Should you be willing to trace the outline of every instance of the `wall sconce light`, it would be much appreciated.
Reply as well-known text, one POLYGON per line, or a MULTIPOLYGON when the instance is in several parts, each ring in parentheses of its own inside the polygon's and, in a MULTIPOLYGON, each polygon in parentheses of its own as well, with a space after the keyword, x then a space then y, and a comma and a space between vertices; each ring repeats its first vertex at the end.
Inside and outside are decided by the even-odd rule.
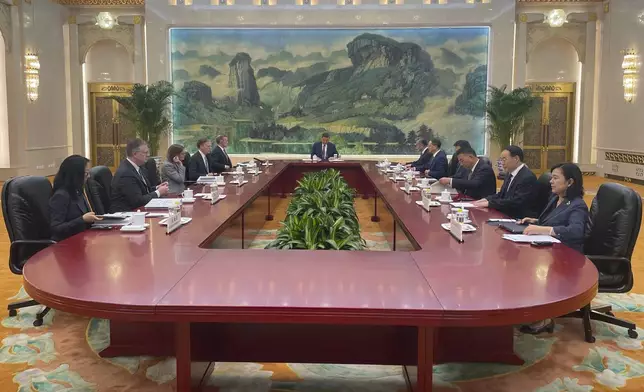
POLYGON ((111 29, 116 25, 118 25, 118 21, 116 17, 112 14, 109 12, 99 12, 96 18, 96 25, 100 27, 101 29, 105 29, 109 30, 111 29))
POLYGON ((567 22, 567 15, 563 9, 554 9, 550 11, 545 15, 545 23, 547 23, 552 27, 559 27, 563 26, 563 24, 567 22))
POLYGON ((622 51, 623 57, 622 67, 623 73, 624 100, 629 103, 633 101, 636 95, 636 89, 639 76, 640 63, 638 54, 633 49, 630 49, 622 51))
POLYGON ((25 55, 25 78, 27 98, 28 98, 30 102, 35 102, 38 98, 39 79, 39 75, 40 65, 38 56, 35 54, 29 53, 25 55))

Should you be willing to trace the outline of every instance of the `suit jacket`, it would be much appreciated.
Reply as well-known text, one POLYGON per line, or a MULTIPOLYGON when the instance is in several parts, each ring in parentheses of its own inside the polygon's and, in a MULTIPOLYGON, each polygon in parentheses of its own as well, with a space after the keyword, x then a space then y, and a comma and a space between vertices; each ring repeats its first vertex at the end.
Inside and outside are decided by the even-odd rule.
POLYGON ((310 153, 311 159, 312 159, 314 155, 323 160, 329 160, 327 159, 334 156, 334 154, 338 154, 336 147, 333 143, 329 142, 327 144, 327 149, 326 158, 323 158, 322 153, 322 142, 318 141, 319 142, 315 142, 312 146, 311 155, 310 153))
POLYGON ((448 177, 454 177, 461 168, 456 152, 454 152, 449 163, 448 172, 448 177))
POLYGON ((221 173, 225 171, 226 164, 229 168, 232 168, 232 163, 229 156, 225 153, 221 147, 217 145, 213 149, 213 151, 209 154, 211 170, 216 173, 221 173))
POLYGON ((538 193, 537 182, 537 178, 527 166, 524 166, 517 174, 510 185, 509 173, 505 179, 502 188, 497 194, 487 197, 489 203, 489 207, 498 210, 511 217, 519 219, 528 216, 534 216, 540 212, 535 210, 536 197, 538 193))
POLYGON ((427 175, 432 178, 439 179, 447 176, 448 172, 448 163, 446 154, 443 150, 439 150, 433 157, 429 162, 429 163, 419 169, 422 170, 427 171, 427 175))
POLYGON ((425 149, 420 155, 418 160, 411 162, 407 163, 410 165, 415 168, 418 168, 419 170, 426 165, 432 160, 432 155, 427 148, 426 150, 425 149))
POLYGON ((111 203, 110 212, 117 212, 132 211, 144 206, 152 199, 158 197, 157 193, 148 185, 147 174, 143 168, 140 168, 141 176, 140 177, 135 168, 127 159, 122 161, 113 178, 112 183, 111 203), (141 177, 143 176, 146 182, 144 183, 141 177))
POLYGON ((74 198, 72 198, 67 189, 57 189, 49 199, 50 227, 51 239, 55 241, 61 241, 85 230, 92 226, 83 221, 82 216, 92 210, 98 215, 105 213, 99 199, 96 195, 96 188, 89 184, 86 187, 87 200, 81 193, 74 198))
MULTIPOLYGON (((196 153, 191 156, 188 168, 188 175, 189 181, 197 181, 200 176, 205 176, 213 172, 210 167, 207 168, 199 150, 196 153)), ((206 155, 206 160, 210 163, 210 160, 209 155, 206 155)))
POLYGON ((452 187, 456 189, 465 196, 478 200, 494 194, 496 193, 496 177, 491 166, 480 160, 479 160, 470 176, 470 171, 462 166, 461 170, 456 174, 460 173, 458 178, 457 176, 452 177, 452 187))
POLYGON ((169 193, 179 194, 185 190, 185 183, 184 185, 186 168, 181 164, 177 164, 173 162, 165 161, 161 169, 162 180, 168 182, 169 189, 169 193))
POLYGON ((588 208, 582 197, 580 197, 570 200, 565 200, 557 207, 558 195, 553 195, 550 199, 546 207, 539 217, 537 225, 553 227, 554 234, 563 243, 571 248, 583 253, 583 249, 585 238, 585 229, 589 216, 588 208))

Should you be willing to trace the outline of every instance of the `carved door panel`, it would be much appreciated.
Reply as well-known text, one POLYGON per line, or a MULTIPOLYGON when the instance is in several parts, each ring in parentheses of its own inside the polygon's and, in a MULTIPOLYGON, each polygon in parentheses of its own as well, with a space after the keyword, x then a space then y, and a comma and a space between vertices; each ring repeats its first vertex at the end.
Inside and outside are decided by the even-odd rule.
POLYGON ((131 124, 123 119, 120 113, 121 105, 109 97, 114 96, 126 96, 133 85, 124 83, 110 84, 97 83, 89 85, 90 99, 91 132, 90 136, 91 148, 91 161, 94 166, 103 165, 115 171, 121 160, 125 158, 125 148, 128 139, 134 135, 131 124))
POLYGON ((526 164, 537 174, 549 171, 551 167, 559 163, 571 161, 572 157, 574 118, 574 99, 575 83, 536 83, 528 85, 532 90, 538 101, 530 114, 526 117, 526 127, 524 133, 524 151, 526 164))

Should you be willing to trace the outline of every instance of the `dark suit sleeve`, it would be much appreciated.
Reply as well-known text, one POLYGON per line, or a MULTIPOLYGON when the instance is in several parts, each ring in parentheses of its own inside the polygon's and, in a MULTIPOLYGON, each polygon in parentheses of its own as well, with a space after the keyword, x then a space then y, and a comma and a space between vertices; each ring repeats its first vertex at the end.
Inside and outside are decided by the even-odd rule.
POLYGON ((143 207, 151 200, 158 197, 156 192, 152 192, 147 194, 143 194, 137 179, 133 176, 122 176, 120 179, 120 187, 121 193, 126 200, 128 206, 133 206, 133 208, 143 207))
POLYGON ((585 235, 585 228, 588 218, 588 209, 584 201, 580 203, 576 203, 572 207, 565 224, 552 226, 556 237, 565 243, 583 243, 585 235))
MULTIPOLYGON (((451 181, 451 186, 459 190, 472 190, 482 188, 486 179, 486 171, 491 170, 491 168, 486 167, 482 167, 473 173, 470 179, 467 179, 467 175, 464 171, 462 177, 453 177, 451 181)), ((463 168, 461 169, 468 170, 463 168)))
POLYGON ((522 179, 517 179, 517 183, 510 185, 514 187, 512 197, 501 198, 499 193, 487 197, 489 207, 511 215, 511 212, 518 211, 528 210, 533 207, 534 198, 536 194, 536 177, 529 176, 529 177, 522 179))
POLYGON ((68 193, 66 192, 55 192, 49 200, 50 220, 50 226, 52 238, 57 240, 64 239, 81 232, 85 230, 88 226, 82 219, 82 215, 72 220, 67 221, 67 216, 70 208, 75 208, 68 193))
POLYGON ((217 173, 221 173, 226 170, 225 157, 223 153, 218 148, 209 155, 209 160, 211 171, 217 173))
POLYGON ((316 149, 317 141, 315 144, 314 142, 311 149, 310 158, 313 159, 313 156, 316 155, 316 149))
POLYGON ((338 151, 335 144, 331 143, 330 143, 332 147, 330 153, 328 153, 329 158, 330 157, 332 157, 336 154, 339 155, 338 151))
POLYGON ((432 164, 429 169, 428 174, 431 178, 439 179, 447 176, 448 168, 448 164, 447 159, 445 155, 441 155, 436 157, 432 160, 432 164))
MULTIPOLYGON (((188 180, 191 181, 197 181, 199 177, 197 165, 198 159, 194 158, 193 156, 190 160, 188 170, 188 180)), ((198 155, 199 153, 195 154, 198 155)), ((201 157, 196 157, 199 158, 201 157)))

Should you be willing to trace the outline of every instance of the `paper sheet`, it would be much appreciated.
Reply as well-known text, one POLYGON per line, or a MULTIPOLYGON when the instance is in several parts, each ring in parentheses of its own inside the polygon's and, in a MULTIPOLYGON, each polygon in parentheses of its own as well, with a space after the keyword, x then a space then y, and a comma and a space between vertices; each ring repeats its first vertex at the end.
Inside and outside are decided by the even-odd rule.
POLYGON ((503 238, 514 242, 523 243, 541 242, 556 243, 560 243, 560 240, 550 236, 544 235, 523 235, 503 234, 503 238))

